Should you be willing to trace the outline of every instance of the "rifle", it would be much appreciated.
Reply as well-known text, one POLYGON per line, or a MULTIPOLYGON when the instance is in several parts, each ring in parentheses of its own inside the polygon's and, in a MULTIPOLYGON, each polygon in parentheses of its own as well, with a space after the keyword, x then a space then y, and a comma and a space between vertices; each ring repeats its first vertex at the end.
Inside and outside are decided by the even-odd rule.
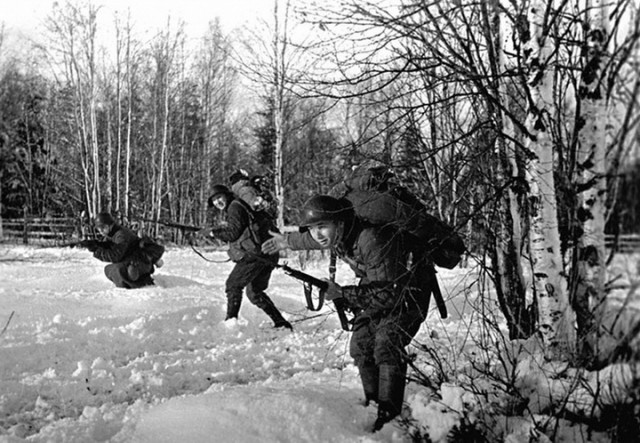
POLYGON ((179 229, 184 232, 196 232, 201 230, 201 228, 196 226, 186 225, 174 222, 162 220, 154 220, 150 219, 140 218, 139 220, 148 222, 153 223, 157 223, 165 226, 179 229))
POLYGON ((57 244, 42 246, 44 248, 74 248, 76 247, 87 248, 90 243, 88 242, 98 242, 97 240, 91 239, 87 239, 83 240, 75 240, 61 243, 57 244))

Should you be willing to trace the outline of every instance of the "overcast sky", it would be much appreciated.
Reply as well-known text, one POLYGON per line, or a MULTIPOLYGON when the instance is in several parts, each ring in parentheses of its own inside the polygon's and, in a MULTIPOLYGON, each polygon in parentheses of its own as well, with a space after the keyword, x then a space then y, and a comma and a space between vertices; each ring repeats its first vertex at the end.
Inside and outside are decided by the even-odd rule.
MULTIPOLYGON (((169 14, 175 19, 182 18, 187 24, 187 31, 188 35, 195 37, 203 33, 208 22, 219 16, 224 29, 228 31, 233 28, 241 25, 245 20, 271 13, 273 6, 273 0, 93 0, 96 5, 104 5, 103 18, 110 18, 115 10, 125 11, 130 7, 134 22, 139 29, 151 29, 163 26, 169 14)), ((4 22, 6 32, 16 35, 20 33, 37 37, 39 31, 37 27, 50 12, 52 7, 56 0, 0 0, 0 22, 4 22)))

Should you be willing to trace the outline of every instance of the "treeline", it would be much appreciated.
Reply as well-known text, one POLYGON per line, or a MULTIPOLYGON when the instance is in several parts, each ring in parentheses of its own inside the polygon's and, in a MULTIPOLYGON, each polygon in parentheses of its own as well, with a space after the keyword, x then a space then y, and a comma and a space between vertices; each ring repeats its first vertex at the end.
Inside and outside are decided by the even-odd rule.
POLYGON ((571 343, 592 356, 598 321, 591 308, 606 298, 604 231, 608 222, 611 229, 632 229, 637 218, 637 175, 626 173, 638 167, 638 48, 640 21, 635 3, 624 0, 577 2, 531 0, 526 2, 400 1, 393 5, 353 0, 334 5, 314 2, 274 0, 273 16, 240 32, 225 34, 215 20, 195 47, 181 25, 170 22, 147 42, 137 39, 130 18, 115 17, 108 52, 97 40, 99 10, 91 3, 65 3, 53 8, 46 24, 48 35, 33 61, 3 58, 0 85, 0 135, 3 216, 58 214, 71 215, 109 209, 127 218, 168 219, 197 226, 205 220, 208 191, 239 167, 270 177, 277 200, 279 224, 296 223, 297 209, 314 192, 329 192, 353 166, 370 161, 390 165, 401 182, 427 203, 432 212, 458 229, 496 287, 500 308, 507 322, 510 338, 523 338, 542 330, 547 348, 558 354, 572 353, 571 343), (620 211, 632 200, 634 211, 620 211))
MULTIPOLYGON (((226 183, 229 175, 238 167, 274 179, 273 99, 268 85, 252 84, 241 76, 243 54, 238 53, 242 38, 223 35, 218 21, 212 21, 206 34, 194 45, 181 24, 169 24, 148 41, 137 40, 130 19, 116 19, 112 26, 113 40, 106 42, 97 38, 99 10, 93 3, 67 3, 53 8, 46 24, 47 40, 39 44, 32 59, 3 58, 0 74, 0 146, 2 186, 2 213, 3 217, 59 215, 75 216, 84 211, 88 217, 103 209, 116 212, 128 220, 157 217, 187 223, 199 224, 203 222, 209 190, 214 183, 226 183), (114 52, 106 52, 105 43, 115 48, 114 52), (246 93, 249 87, 263 92, 246 93)), ((317 99, 300 101, 298 107, 287 109, 287 126, 293 128, 287 135, 287 187, 308 195, 337 181, 339 171, 334 162, 339 153, 330 149, 338 145, 338 130, 328 127, 323 116, 325 104, 317 99)))

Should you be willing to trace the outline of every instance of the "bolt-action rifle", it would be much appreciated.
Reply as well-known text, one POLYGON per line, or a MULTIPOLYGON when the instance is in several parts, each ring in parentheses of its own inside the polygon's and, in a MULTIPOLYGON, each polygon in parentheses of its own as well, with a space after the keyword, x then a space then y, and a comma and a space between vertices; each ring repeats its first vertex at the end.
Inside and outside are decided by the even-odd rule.
POLYGON ((86 239, 84 240, 76 240, 55 244, 43 246, 43 248, 83 248, 90 249, 95 246, 100 242, 94 239, 86 239))
POLYGON ((157 223, 165 226, 179 229, 184 232, 196 232, 201 230, 201 228, 196 226, 187 225, 169 221, 163 220, 154 220, 150 219, 140 218, 139 220, 148 222, 153 223, 157 223))

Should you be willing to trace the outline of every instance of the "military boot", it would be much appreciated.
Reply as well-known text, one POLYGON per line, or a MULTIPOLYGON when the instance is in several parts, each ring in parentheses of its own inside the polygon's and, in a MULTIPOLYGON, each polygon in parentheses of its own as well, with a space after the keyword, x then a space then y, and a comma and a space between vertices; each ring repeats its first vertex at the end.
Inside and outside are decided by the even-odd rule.
POLYGON ((242 295, 241 292, 239 297, 234 294, 227 294, 227 311, 225 320, 233 319, 237 319, 238 317, 242 299, 242 295))
POLYGON ((367 364, 358 366, 360 376, 364 392, 365 398, 364 406, 369 406, 371 401, 378 402, 379 373, 378 367, 374 364, 367 364))
POLYGON ((269 316, 274 323, 274 328, 286 328, 293 331, 292 325, 283 317, 281 313, 273 303, 270 298, 265 296, 262 303, 259 307, 269 316))
POLYGON ((383 364, 379 366, 378 407, 378 414, 377 419, 374 425, 374 431, 380 430, 385 424, 393 419, 401 413, 403 404, 406 379, 406 365, 383 364))

